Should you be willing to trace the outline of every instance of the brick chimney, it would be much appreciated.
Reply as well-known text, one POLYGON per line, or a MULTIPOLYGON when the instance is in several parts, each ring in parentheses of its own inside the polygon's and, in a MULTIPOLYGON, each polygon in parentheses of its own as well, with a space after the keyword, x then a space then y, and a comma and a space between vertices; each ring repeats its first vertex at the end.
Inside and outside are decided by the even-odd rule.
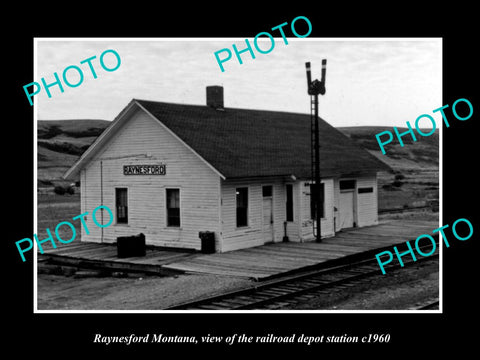
POLYGON ((207 86, 206 89, 206 100, 207 106, 211 107, 215 109, 222 109, 223 111, 224 105, 224 96, 223 87, 221 86, 207 86))

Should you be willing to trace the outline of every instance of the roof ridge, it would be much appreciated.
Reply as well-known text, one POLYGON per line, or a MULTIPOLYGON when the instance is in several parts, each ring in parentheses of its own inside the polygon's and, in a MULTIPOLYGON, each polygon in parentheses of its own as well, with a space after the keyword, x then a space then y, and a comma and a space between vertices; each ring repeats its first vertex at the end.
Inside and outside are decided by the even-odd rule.
MULTIPOLYGON (((229 111, 227 110, 239 111, 265 112, 273 113, 286 114, 306 116, 310 116, 310 114, 283 110, 261 109, 240 108, 238 107, 223 107, 221 111, 229 111)), ((205 104, 193 104, 181 103, 161 101, 154 100, 140 99, 135 98, 131 100, 142 102, 146 102, 160 104, 178 106, 196 107, 217 110, 205 104)), ((324 119, 320 118, 324 121, 324 119)))
MULTIPOLYGON (((206 105, 195 105, 175 104, 148 100, 139 102, 147 111, 193 149, 204 159, 228 178, 233 177, 269 176, 283 174, 294 174, 297 178, 310 177, 311 165, 310 160, 310 114, 304 114, 270 110, 228 108, 220 112, 206 105)), ((361 171, 386 170, 388 166, 360 146, 326 121, 320 117, 320 138, 322 143, 320 151, 322 176, 334 174, 338 175, 361 171)))

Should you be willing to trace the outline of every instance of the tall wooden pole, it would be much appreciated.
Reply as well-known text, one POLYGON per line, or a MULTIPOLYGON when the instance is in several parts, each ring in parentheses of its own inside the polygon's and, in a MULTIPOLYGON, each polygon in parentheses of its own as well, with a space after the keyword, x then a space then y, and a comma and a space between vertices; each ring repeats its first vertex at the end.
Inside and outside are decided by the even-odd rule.
POLYGON ((314 97, 314 175, 314 185, 312 193, 315 197, 314 201, 315 207, 316 235, 316 241, 321 243, 321 211, 323 203, 323 195, 321 192, 320 163, 319 125, 318 110, 318 94, 324 95, 326 90, 325 88, 326 70, 326 59, 322 59, 322 77, 321 81, 317 80, 311 81, 311 69, 310 62, 306 63, 307 80, 308 88, 308 94, 314 97))
POLYGON ((320 149, 319 140, 319 130, 318 107, 318 94, 314 94, 315 119, 315 137, 314 135, 315 143, 315 149, 314 147, 315 155, 315 192, 316 200, 315 198, 316 218, 316 241, 321 243, 321 215, 320 211, 322 204, 321 194, 320 187, 321 182, 320 175, 320 164, 319 147, 320 149))

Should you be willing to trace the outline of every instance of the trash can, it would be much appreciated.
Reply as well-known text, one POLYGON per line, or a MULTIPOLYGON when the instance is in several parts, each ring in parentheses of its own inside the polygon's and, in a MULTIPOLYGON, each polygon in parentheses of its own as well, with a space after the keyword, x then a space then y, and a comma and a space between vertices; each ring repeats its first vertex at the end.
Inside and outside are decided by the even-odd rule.
POLYGON ((201 252, 204 253, 215 253, 215 234, 214 232, 206 231, 203 231, 199 232, 199 237, 201 240, 201 252))
POLYGON ((117 254, 118 258, 136 257, 141 256, 146 256, 145 239, 145 234, 141 233, 133 236, 117 237, 117 254))

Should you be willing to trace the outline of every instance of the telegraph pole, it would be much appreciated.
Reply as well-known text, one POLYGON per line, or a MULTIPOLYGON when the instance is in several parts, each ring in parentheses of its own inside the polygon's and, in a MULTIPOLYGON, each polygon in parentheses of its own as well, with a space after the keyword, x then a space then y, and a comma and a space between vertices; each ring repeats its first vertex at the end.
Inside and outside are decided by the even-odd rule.
POLYGON ((311 97, 311 117, 313 117, 314 125, 311 130, 313 131, 312 142, 312 177, 314 180, 314 185, 311 191, 311 196, 315 198, 313 199, 314 205, 314 217, 316 224, 316 241, 321 243, 321 215, 320 210, 322 207, 323 195, 320 191, 321 180, 320 177, 320 157, 319 130, 318 107, 318 95, 324 95, 326 91, 325 87, 326 69, 326 59, 322 59, 322 76, 321 81, 316 79, 312 81, 311 78, 311 69, 310 62, 306 62, 306 73, 307 77, 308 93, 311 97))

